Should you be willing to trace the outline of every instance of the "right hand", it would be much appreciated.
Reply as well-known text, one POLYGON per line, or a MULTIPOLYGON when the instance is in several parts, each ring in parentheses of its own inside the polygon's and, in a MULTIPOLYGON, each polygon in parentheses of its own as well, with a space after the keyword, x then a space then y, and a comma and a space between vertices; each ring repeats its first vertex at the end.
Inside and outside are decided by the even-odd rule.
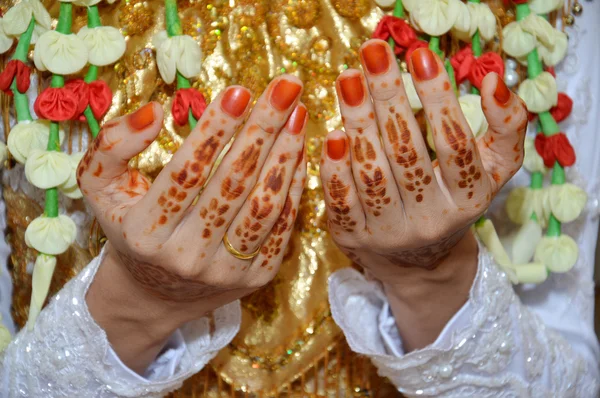
POLYGON ((105 261, 114 263, 131 278, 130 288, 151 307, 164 306, 172 318, 176 318, 173 328, 246 295, 269 282, 277 273, 293 228, 305 179, 304 131, 307 118, 306 107, 298 101, 303 87, 297 78, 287 75, 274 79, 259 100, 245 123, 252 93, 240 86, 229 87, 209 105, 195 128, 152 184, 144 175, 128 167, 128 161, 153 142, 161 129, 163 117, 161 107, 155 103, 149 103, 130 115, 106 123, 80 163, 77 174, 80 188, 108 239, 105 261), (246 254, 261 250, 252 260, 239 260, 224 247, 223 238, 226 234, 234 249, 246 254), (239 129, 235 141, 211 178, 207 181, 218 155, 239 129))

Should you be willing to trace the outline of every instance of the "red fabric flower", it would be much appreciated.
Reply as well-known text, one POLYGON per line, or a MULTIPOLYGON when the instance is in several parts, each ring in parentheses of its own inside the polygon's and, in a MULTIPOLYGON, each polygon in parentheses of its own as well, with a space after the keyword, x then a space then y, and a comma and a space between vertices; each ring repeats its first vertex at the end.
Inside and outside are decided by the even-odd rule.
POLYGON ((384 16, 380 21, 373 33, 372 38, 376 38, 387 41, 391 36, 394 41, 395 45, 394 51, 396 55, 407 49, 411 44, 417 40, 416 34, 413 28, 408 25, 403 19, 393 16, 384 16))
POLYGON ((567 94, 563 93, 558 93, 558 104, 554 107, 549 110, 556 122, 560 122, 564 120, 569 116, 572 111, 573 105, 573 101, 567 94))
POLYGON ((554 67, 548 67, 544 70, 549 73, 555 78, 556 78, 556 74, 555 69, 554 67))
POLYGON ((88 83, 81 79, 76 79, 68 81, 65 85, 65 88, 72 91, 76 95, 78 102, 77 112, 74 118, 85 122, 85 117, 83 113, 87 107, 89 105, 96 119, 98 120, 102 118, 110 108, 112 101, 112 93, 106 82, 102 80, 98 80, 88 83))
POLYGON ((543 158, 545 166, 549 168, 553 167, 555 162, 558 161, 561 166, 565 167, 572 166, 576 160, 575 152, 565 134, 563 132, 547 137, 542 133, 540 133, 536 136, 535 145, 538 154, 543 158))
POLYGON ((26 64, 19 60, 10 60, 8 63, 2 73, 0 73, 0 90, 4 91, 7 95, 12 95, 10 88, 11 85, 16 76, 17 89, 21 93, 25 93, 28 89, 30 85, 30 68, 26 64))
POLYGON ((469 46, 461 50, 451 58, 451 63, 455 70, 455 76, 458 84, 462 83, 467 78, 475 88, 481 89, 482 82, 485 76, 491 72, 496 72, 500 77, 504 76, 504 63, 499 55, 493 52, 486 53, 476 58, 473 54, 471 47, 469 46))
POLYGON ((410 62, 410 58, 412 54, 412 52, 420 48, 424 48, 428 47, 428 42, 421 40, 416 40, 406 49, 405 56, 405 60, 408 64, 410 62))
POLYGON ((184 89, 180 89, 176 92, 172 107, 172 114, 176 123, 182 126, 188 123, 188 117, 189 111, 191 108, 193 116, 197 119, 201 117, 207 105, 203 96, 200 92, 193 88, 188 88, 184 89))
POLYGON ((78 98, 72 91, 63 87, 61 88, 55 88, 49 87, 42 92, 37 98, 34 105, 35 113, 41 118, 53 121, 63 121, 72 119, 77 114, 78 106, 78 98))

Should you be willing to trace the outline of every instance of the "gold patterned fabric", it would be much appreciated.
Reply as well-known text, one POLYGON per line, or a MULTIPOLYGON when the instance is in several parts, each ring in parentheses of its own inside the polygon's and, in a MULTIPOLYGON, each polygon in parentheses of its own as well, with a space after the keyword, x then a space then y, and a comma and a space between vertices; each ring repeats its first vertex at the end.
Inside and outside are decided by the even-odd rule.
MULTIPOLYGON (((178 2, 184 33, 192 36, 200 43, 203 52, 202 73, 192 82, 209 100, 230 83, 249 87, 257 98, 272 78, 282 73, 292 73, 304 80, 305 88, 302 100, 308 107, 310 118, 308 129, 308 179, 295 231, 280 272, 272 283, 243 300, 243 317, 240 334, 212 361, 211 366, 192 378, 172 397, 269 396, 398 396, 394 388, 377 377, 369 361, 350 352, 331 316, 327 302, 327 277, 336 270, 351 264, 337 249, 326 231, 325 210, 319 178, 319 162, 322 140, 327 131, 341 126, 334 86, 336 76, 348 67, 358 67, 357 49, 369 37, 384 12, 370 0, 216 0, 204 1, 186 0, 178 2)), ((164 5, 162 0, 122 0, 110 5, 103 2, 99 4, 103 24, 119 27, 127 40, 127 52, 117 64, 101 69, 100 77, 110 85, 114 94, 112 106, 104 120, 128 113, 147 101, 153 100, 162 103, 167 115, 163 129, 156 141, 131 164, 152 178, 157 175, 189 133, 189 129, 176 126, 170 114, 174 86, 163 83, 158 74, 151 39, 156 32, 164 29, 164 5)), ((23 237, 26 225, 43 211, 32 199, 5 186, 4 193, 8 211, 9 241, 13 251, 11 264, 14 286, 13 316, 20 327, 25 324, 31 290, 31 277, 27 272, 27 264, 34 261, 35 253, 24 244, 23 237)), ((55 293, 97 253, 102 243, 102 236, 96 225, 86 226, 90 232, 90 247, 74 246, 59 258, 50 293, 55 293)), ((85 8, 75 6, 73 31, 86 24, 85 8)), ((68 126, 69 140, 80 140, 78 122, 68 126)), ((58 13, 58 2, 45 0, 44 4, 55 19, 58 13)), ((9 97, 2 95, 4 122, 7 129, 9 97)), ((11 6, 12 0, 1 0, 0 9, 4 12, 11 6)), ((497 14, 505 22, 513 17, 496 8, 497 14)))

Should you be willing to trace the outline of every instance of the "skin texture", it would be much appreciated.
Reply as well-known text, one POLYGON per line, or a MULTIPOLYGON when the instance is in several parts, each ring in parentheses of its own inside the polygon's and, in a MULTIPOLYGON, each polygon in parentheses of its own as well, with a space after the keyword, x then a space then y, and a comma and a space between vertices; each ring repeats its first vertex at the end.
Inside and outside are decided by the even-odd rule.
POLYGON ((78 174, 79 185, 109 240, 104 260, 88 293, 87 300, 91 314, 107 334, 111 344, 123 362, 136 372, 143 372, 160 351, 173 331, 185 323, 252 292, 270 281, 277 273, 292 231, 305 181, 306 167, 304 148, 306 114, 304 105, 298 102, 303 87, 296 77, 285 75, 276 79, 269 85, 248 116, 250 93, 240 86, 229 87, 209 105, 196 127, 152 184, 141 173, 127 167, 128 161, 152 142, 160 131, 163 115, 159 105, 151 102, 133 114, 107 123, 80 163, 78 174), (236 250, 250 254, 260 247, 258 255, 250 260, 238 260, 226 250, 222 241, 225 233, 236 250), (219 154, 236 132, 235 140, 211 179, 207 180, 219 154))
POLYGON ((371 39, 360 48, 365 74, 357 70, 346 70, 336 81, 345 132, 333 131, 328 135, 321 163, 321 174, 329 217, 330 234, 343 252, 382 283, 396 319, 406 352, 424 347, 435 340, 447 322, 466 301, 476 272, 478 248, 469 228, 484 212, 495 195, 520 167, 523 157, 523 143, 527 121, 526 107, 517 96, 506 90, 497 75, 489 74, 484 80, 482 88, 482 107, 491 128, 481 137, 475 140, 461 110, 441 61, 427 49, 416 50, 411 57, 410 69, 427 118, 432 127, 438 160, 432 162, 404 89, 400 72, 387 43, 371 39))

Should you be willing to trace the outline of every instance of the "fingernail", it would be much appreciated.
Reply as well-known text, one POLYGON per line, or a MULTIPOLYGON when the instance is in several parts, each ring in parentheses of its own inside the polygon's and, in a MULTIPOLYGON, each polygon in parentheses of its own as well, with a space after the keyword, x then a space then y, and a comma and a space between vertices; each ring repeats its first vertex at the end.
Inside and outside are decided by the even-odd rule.
POLYGON ((344 157, 346 153, 346 148, 347 144, 345 138, 338 138, 336 139, 327 139, 327 154, 330 159, 334 161, 338 161, 344 157))
POLYGON ((502 78, 498 77, 498 80, 495 92, 494 91, 494 96, 500 105, 506 105, 509 101, 511 96, 511 92, 504 82, 502 78))
POLYGON ((242 87, 229 87, 225 92, 222 98, 221 102, 221 106, 222 110, 231 116, 236 118, 241 116, 245 111, 247 107, 251 97, 250 91, 242 87))
POLYGON ((301 90, 301 86, 294 82, 289 81, 285 79, 280 79, 279 81, 273 89, 271 93, 270 99, 271 105, 280 111, 284 111, 290 107, 294 102, 299 94, 301 90))
POLYGON ((361 52, 363 60, 367 70, 373 75, 377 75, 382 74, 388 71, 390 64, 388 52, 384 44, 379 42, 375 42, 363 48, 361 52))
POLYGON ((359 74, 354 76, 341 78, 339 81, 340 89, 342 97, 343 102, 348 105, 354 107, 359 105, 363 103, 364 97, 364 90, 361 77, 359 74))
POLYGON ((153 105, 152 103, 148 103, 137 110, 133 113, 128 115, 127 120, 130 127, 135 130, 141 130, 147 127, 154 122, 155 118, 154 114, 153 105))
POLYGON ((416 76, 419 80, 430 80, 438 76, 439 72, 438 64, 435 56, 432 51, 426 48, 421 48, 414 51, 411 56, 411 60, 414 72, 416 76))
POLYGON ((287 123, 287 130, 293 135, 299 134, 302 130, 305 124, 307 112, 306 106, 299 104, 294 110, 289 119, 287 123))

